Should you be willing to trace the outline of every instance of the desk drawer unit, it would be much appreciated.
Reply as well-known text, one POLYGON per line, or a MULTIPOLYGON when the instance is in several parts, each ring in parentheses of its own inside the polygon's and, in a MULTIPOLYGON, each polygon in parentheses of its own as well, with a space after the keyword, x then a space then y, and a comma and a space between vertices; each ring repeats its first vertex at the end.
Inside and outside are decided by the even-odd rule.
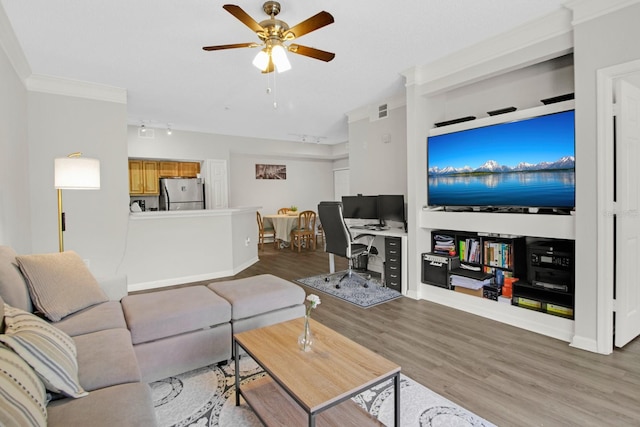
POLYGON ((385 237, 385 263, 384 265, 385 281, 386 286, 397 291, 401 292, 401 259, 402 255, 401 250, 401 238, 395 237, 385 237))

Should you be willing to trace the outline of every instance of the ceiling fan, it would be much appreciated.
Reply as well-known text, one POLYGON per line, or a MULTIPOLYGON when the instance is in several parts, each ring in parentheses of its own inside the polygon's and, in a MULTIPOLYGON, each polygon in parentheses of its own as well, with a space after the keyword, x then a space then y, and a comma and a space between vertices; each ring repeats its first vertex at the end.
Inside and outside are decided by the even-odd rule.
POLYGON ((227 4, 222 7, 256 33, 261 42, 242 43, 212 46, 205 46, 202 50, 209 51, 250 47, 263 47, 252 63, 264 73, 269 73, 275 70, 282 72, 292 68, 286 56, 286 51, 328 62, 335 57, 334 53, 329 52, 302 45, 286 43, 334 22, 333 16, 326 11, 322 11, 298 24, 290 28, 286 22, 274 18, 280 13, 280 3, 276 1, 266 1, 263 6, 263 10, 270 18, 258 23, 237 5, 227 4))

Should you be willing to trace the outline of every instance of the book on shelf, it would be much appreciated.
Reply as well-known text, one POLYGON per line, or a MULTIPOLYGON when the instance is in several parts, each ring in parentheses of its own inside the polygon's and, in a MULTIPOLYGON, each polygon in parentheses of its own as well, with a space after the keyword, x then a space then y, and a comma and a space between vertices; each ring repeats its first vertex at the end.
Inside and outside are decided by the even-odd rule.
POLYGON ((455 253, 455 246, 454 237, 449 235, 437 234, 433 237, 434 241, 434 246, 433 251, 437 253, 448 254, 455 253))
POLYGON ((457 287, 462 287, 470 289, 475 290, 482 288, 483 286, 491 284, 491 278, 481 279, 476 279, 471 277, 452 274, 450 276, 451 285, 457 287))
POLYGON ((461 239, 459 242, 459 252, 461 261, 466 262, 479 264, 481 260, 480 249, 480 244, 478 239, 469 238, 467 239, 461 239))

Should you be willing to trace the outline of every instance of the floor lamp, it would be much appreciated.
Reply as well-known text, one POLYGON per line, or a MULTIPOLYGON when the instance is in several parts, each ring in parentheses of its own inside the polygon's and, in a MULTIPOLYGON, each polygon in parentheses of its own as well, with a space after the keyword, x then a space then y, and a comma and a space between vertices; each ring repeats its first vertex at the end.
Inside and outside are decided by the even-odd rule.
POLYGON ((100 165, 99 160, 90 158, 82 158, 81 153, 77 152, 68 155, 68 157, 55 159, 54 168, 55 174, 54 185, 57 190, 58 208, 58 223, 59 251, 64 253, 64 242, 63 233, 65 230, 65 220, 62 205, 62 189, 85 190, 95 190, 100 189, 100 165))

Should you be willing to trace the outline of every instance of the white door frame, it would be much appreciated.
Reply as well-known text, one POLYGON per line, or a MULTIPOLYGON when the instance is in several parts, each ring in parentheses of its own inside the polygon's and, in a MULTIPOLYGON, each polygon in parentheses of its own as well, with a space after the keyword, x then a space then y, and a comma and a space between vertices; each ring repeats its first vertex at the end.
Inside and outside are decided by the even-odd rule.
POLYGON ((596 336, 598 353, 609 354, 613 352, 613 324, 614 302, 613 298, 615 266, 613 256, 614 241, 613 228, 613 220, 616 207, 613 200, 614 164, 614 135, 613 118, 615 113, 614 108, 614 89, 616 80, 640 72, 640 60, 636 60, 598 70, 597 75, 597 173, 602 177, 597 180, 597 258, 598 262, 597 277, 597 331, 596 336))

